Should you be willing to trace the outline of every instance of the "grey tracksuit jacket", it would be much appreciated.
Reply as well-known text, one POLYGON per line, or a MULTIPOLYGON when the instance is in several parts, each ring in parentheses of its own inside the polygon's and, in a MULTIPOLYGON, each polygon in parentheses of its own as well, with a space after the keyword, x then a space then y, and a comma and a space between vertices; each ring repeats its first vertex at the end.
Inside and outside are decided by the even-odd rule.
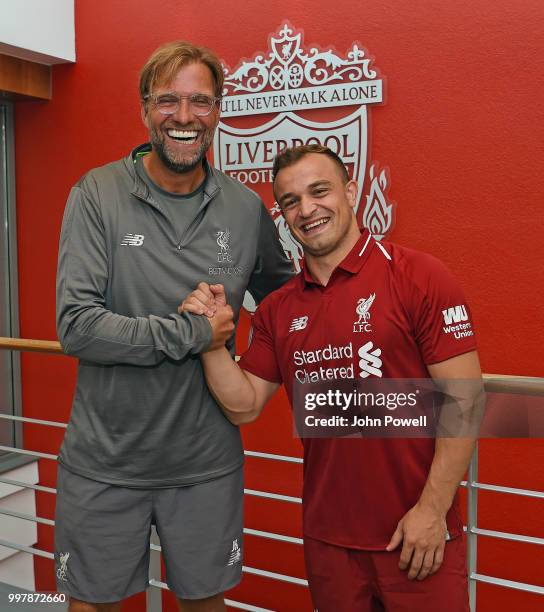
POLYGON ((292 276, 291 267, 277 239, 275 226, 258 196, 239 183, 207 165, 203 204, 183 236, 178 235, 166 211, 152 198, 146 185, 137 175, 133 160, 149 146, 139 146, 127 158, 90 171, 72 188, 65 212, 61 234, 57 284, 57 331, 65 353, 79 358, 77 385, 70 420, 58 461, 71 471, 92 479, 131 487, 160 487, 192 484, 216 478, 237 469, 244 461, 238 428, 228 422, 207 389, 198 355, 211 341, 211 328, 205 317, 177 314, 176 308, 200 281, 224 283, 229 301, 237 316, 247 287, 257 302, 292 276))

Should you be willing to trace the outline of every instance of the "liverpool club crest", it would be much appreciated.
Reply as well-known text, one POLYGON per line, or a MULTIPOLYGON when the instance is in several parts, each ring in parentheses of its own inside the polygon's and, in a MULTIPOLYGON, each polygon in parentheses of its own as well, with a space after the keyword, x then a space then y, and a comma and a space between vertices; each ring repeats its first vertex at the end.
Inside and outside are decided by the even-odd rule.
MULTIPOLYGON (((233 70, 224 65, 225 78, 220 121, 214 138, 214 163, 222 171, 258 192, 268 207, 275 222, 286 253, 293 261, 296 271, 300 270, 302 248, 292 237, 274 200, 271 189, 273 159, 282 149, 303 144, 323 144, 337 153, 358 185, 356 213, 362 226, 363 221, 359 203, 365 192, 368 152, 368 117, 371 106, 384 102, 384 83, 370 56, 360 43, 354 42, 345 53, 337 52, 333 47, 305 46, 303 32, 285 21, 277 31, 269 36, 267 52, 255 53, 252 59, 244 60, 233 70)), ((387 208, 386 191, 383 187, 378 209, 373 195, 371 216, 374 228, 380 222, 378 239, 384 236, 392 224, 393 207, 387 208)), ((246 299, 244 306, 251 307, 246 299)))

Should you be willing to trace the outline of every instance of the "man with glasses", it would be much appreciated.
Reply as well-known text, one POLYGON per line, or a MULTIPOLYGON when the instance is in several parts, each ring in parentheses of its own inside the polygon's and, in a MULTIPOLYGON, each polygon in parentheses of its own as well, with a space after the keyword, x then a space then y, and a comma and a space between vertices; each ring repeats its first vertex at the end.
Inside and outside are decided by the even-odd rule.
POLYGON ((57 294, 58 332, 65 353, 79 357, 78 379, 72 414, 60 455, 55 541, 58 589, 71 595, 70 611, 119 610, 122 599, 147 588, 150 528, 156 524, 166 565, 166 582, 178 597, 183 611, 212 612, 224 611, 223 592, 240 582, 242 560, 243 455, 239 432, 222 414, 206 386, 198 354, 215 346, 211 338, 228 330, 232 342, 233 321, 215 330, 217 320, 178 314, 180 300, 203 278, 224 284, 237 317, 247 288, 257 302, 291 277, 291 267, 277 239, 274 224, 257 195, 210 166, 205 158, 218 123, 223 82, 222 64, 210 50, 176 41, 156 50, 142 69, 140 81, 141 114, 151 139, 124 159, 90 171, 72 189, 65 212, 60 245, 57 294))

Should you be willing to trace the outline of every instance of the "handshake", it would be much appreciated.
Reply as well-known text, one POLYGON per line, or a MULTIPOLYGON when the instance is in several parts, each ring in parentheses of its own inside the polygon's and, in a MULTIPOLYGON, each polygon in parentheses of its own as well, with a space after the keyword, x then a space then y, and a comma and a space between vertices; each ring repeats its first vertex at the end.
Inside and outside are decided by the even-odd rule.
POLYGON ((181 304, 177 309, 180 314, 187 312, 196 315, 202 315, 208 317, 212 330, 212 340, 205 352, 216 350, 223 347, 228 339, 233 333, 235 328, 234 321, 234 314, 231 306, 227 304, 226 296, 224 286, 220 284, 210 285, 202 281, 197 287, 181 304))

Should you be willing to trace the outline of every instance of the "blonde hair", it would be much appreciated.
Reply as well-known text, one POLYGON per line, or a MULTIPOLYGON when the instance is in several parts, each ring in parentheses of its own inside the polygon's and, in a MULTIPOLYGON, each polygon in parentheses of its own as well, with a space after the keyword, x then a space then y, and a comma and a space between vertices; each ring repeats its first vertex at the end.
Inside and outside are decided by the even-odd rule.
POLYGON ((202 63, 210 69, 214 83, 214 93, 215 97, 221 97, 224 80, 223 68, 219 59, 210 49, 202 46, 197 46, 185 41, 174 41, 162 45, 153 52, 142 69, 140 75, 139 89, 141 99, 145 101, 147 95, 151 93, 156 85, 171 82, 178 71, 185 65, 193 63, 202 63))

